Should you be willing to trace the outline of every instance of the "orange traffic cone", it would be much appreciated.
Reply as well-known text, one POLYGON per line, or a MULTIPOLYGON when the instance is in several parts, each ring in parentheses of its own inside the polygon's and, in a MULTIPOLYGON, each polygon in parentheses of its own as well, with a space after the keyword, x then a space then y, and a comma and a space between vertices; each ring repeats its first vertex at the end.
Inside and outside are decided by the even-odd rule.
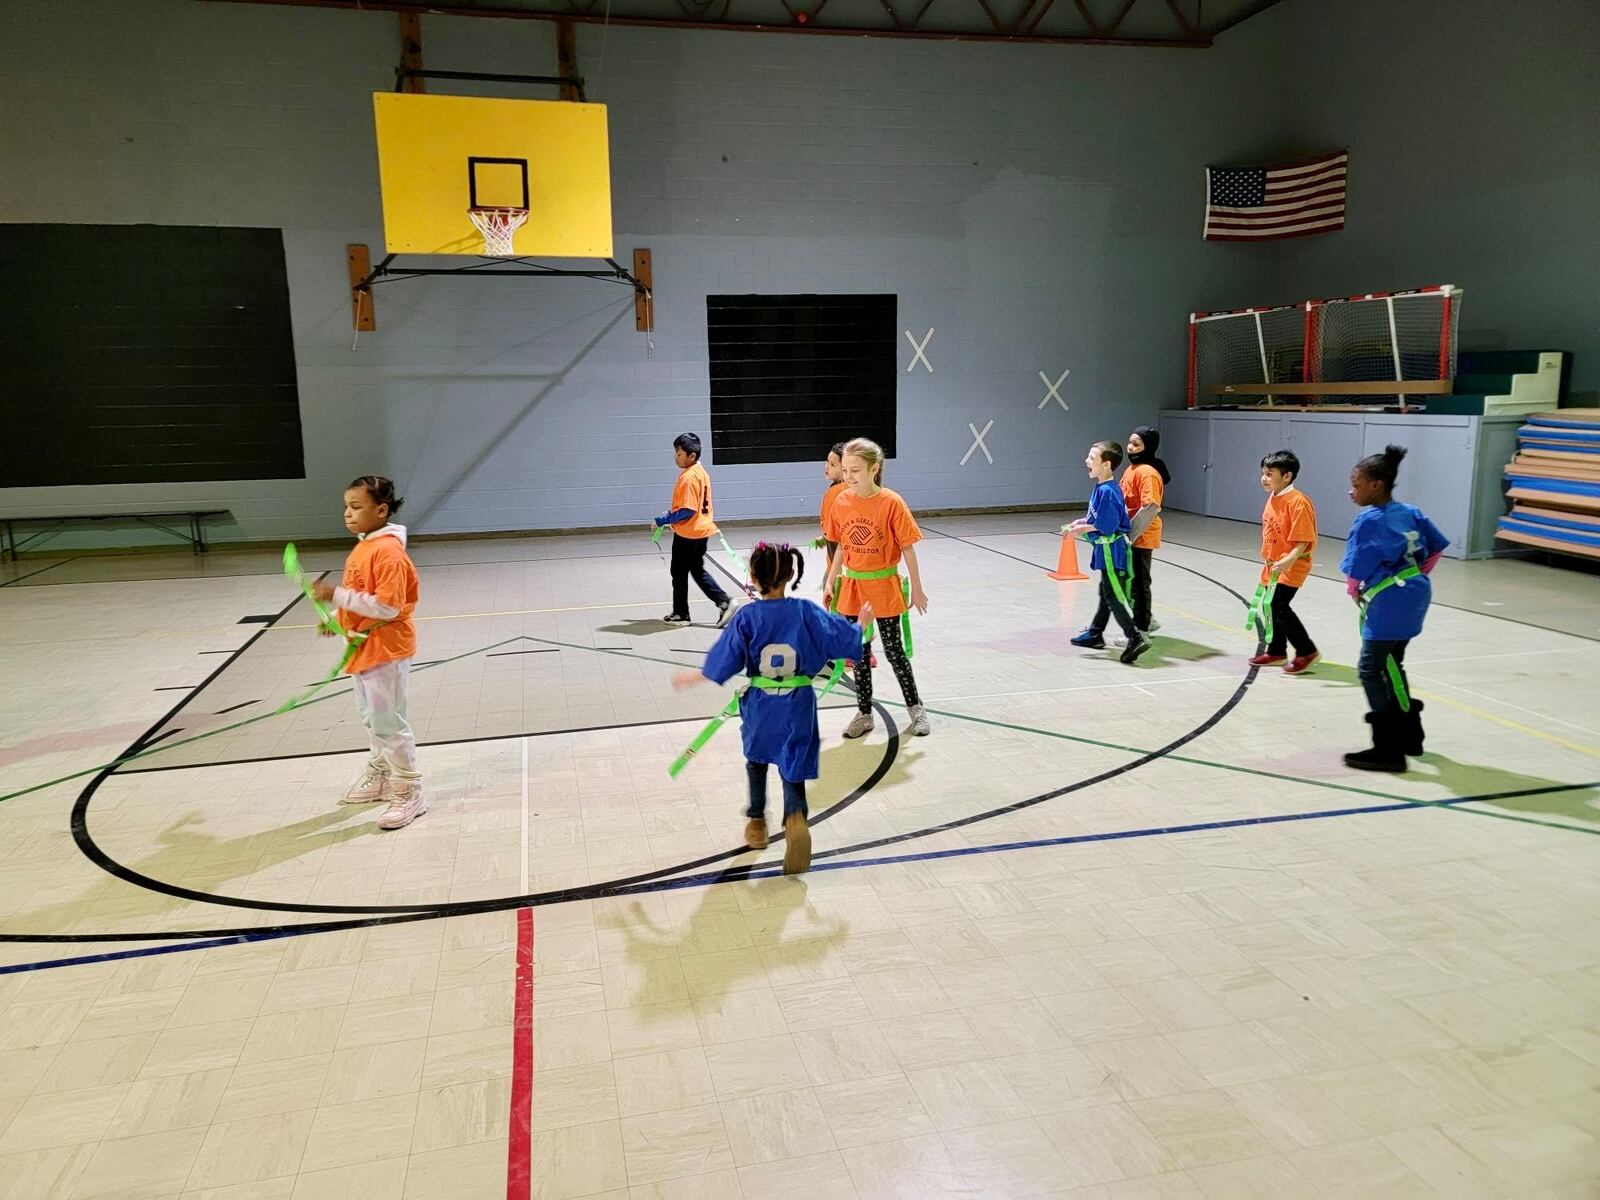
POLYGON ((1079 569, 1076 550, 1077 538, 1064 534, 1061 538, 1061 547, 1057 570, 1048 574, 1049 579, 1061 581, 1080 581, 1089 578, 1079 569))

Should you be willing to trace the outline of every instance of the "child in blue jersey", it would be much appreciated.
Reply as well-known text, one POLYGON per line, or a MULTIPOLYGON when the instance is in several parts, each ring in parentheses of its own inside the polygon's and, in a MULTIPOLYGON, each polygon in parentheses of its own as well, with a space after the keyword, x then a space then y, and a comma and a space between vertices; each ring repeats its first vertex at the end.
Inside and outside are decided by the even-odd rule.
POLYGON ((1071 645, 1095 649, 1105 648, 1104 633, 1108 619, 1114 618, 1127 640, 1119 661, 1132 665, 1151 645, 1145 634, 1136 628, 1130 608, 1132 579, 1130 550, 1127 535, 1132 531, 1125 498, 1119 485, 1111 477, 1124 458, 1121 445, 1114 441, 1098 441, 1092 445, 1084 463, 1094 484, 1085 517, 1071 523, 1062 533, 1089 538, 1092 543, 1091 568, 1101 572, 1098 606, 1089 626, 1071 639, 1071 645))
POLYGON ((1372 748, 1344 755, 1346 765, 1358 769, 1392 772, 1406 771, 1406 756, 1423 754, 1422 702, 1409 697, 1402 664, 1409 641, 1420 634, 1431 599, 1430 572, 1449 541, 1426 515, 1412 505, 1394 500, 1392 493, 1406 449, 1389 444, 1383 453, 1364 457, 1351 472, 1350 499, 1362 509, 1352 525, 1340 569, 1347 577, 1347 589, 1361 609, 1362 644, 1357 672, 1368 701, 1372 748))
POLYGON ((811 849, 805 781, 818 778, 820 747, 816 694, 809 682, 788 683, 823 673, 834 660, 858 658, 865 629, 871 628, 875 614, 867 603, 854 621, 830 614, 813 601, 784 594, 791 579, 796 590, 803 574, 804 558, 797 548, 761 542, 751 553, 748 570, 762 601, 741 607, 708 654, 702 671, 681 671, 672 681, 678 689, 708 681, 721 684, 742 671, 752 679, 739 703, 749 788, 745 842, 752 849, 763 849, 769 843, 765 818, 768 766, 777 765, 784 794, 785 874, 797 874, 809 868, 811 849))

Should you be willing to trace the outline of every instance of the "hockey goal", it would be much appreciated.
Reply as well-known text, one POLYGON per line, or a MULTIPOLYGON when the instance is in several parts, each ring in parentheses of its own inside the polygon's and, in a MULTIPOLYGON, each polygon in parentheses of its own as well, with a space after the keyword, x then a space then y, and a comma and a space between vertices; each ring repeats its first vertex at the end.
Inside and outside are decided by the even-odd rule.
POLYGON ((1436 384, 1453 378, 1462 289, 1447 284, 1395 292, 1382 292, 1273 307, 1189 314, 1187 399, 1190 408, 1215 402, 1216 397, 1234 394, 1266 398, 1274 394, 1269 385, 1288 385, 1282 394, 1306 401, 1359 394, 1369 402, 1391 394, 1403 398, 1412 392, 1449 390, 1436 384), (1424 383, 1422 387, 1385 392, 1373 385, 1385 382, 1424 383), (1319 382, 1331 385, 1323 392, 1311 387, 1319 382))

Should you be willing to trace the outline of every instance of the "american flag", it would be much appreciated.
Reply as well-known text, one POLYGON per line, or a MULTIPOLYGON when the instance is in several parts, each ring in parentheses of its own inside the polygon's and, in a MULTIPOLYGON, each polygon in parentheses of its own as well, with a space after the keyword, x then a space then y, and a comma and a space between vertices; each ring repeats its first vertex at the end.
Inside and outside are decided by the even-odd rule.
POLYGON ((1297 237, 1334 231, 1344 226, 1348 150, 1339 150, 1296 162, 1263 167, 1208 167, 1204 240, 1255 241, 1297 237))

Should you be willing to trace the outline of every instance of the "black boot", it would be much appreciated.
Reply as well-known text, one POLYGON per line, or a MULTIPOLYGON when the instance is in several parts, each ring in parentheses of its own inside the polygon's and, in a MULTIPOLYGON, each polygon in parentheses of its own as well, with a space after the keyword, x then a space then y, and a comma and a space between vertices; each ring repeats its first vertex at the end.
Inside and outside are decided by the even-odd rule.
POLYGON ((1399 715, 1399 727, 1401 731, 1401 746, 1403 753, 1409 756, 1418 756, 1424 753, 1424 732, 1420 718, 1420 714, 1425 706, 1421 700, 1411 698, 1409 711, 1399 715))
POLYGON ((1372 726, 1372 749, 1344 754, 1343 758, 1345 765, 1355 769, 1395 773, 1403 772, 1408 768, 1402 746, 1401 728, 1395 719, 1404 715, 1397 712, 1374 713, 1369 711, 1365 719, 1372 726))

